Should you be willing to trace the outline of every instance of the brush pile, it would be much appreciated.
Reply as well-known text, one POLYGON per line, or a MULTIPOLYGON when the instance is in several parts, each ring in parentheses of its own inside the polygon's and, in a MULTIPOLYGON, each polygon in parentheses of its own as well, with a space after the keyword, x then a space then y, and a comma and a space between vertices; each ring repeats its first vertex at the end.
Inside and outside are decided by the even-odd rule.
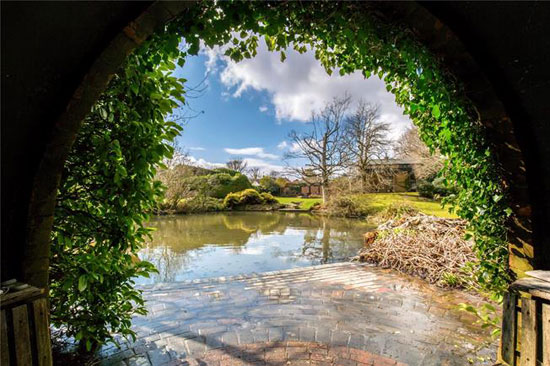
POLYGON ((465 220, 440 218, 417 213, 412 216, 408 216, 392 219, 378 226, 374 241, 366 242, 365 246, 354 259, 363 262, 373 263, 385 268, 391 268, 401 272, 420 277, 429 282, 444 287, 466 287, 465 265, 469 262, 474 262, 476 258, 472 250, 473 241, 464 239, 466 224, 465 220))

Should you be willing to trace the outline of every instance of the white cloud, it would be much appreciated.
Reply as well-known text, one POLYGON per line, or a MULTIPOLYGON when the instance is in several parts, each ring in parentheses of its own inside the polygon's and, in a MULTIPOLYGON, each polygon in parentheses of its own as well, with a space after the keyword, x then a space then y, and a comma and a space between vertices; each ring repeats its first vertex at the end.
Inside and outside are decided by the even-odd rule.
POLYGON ((266 45, 261 41, 258 48, 258 53, 256 57, 236 63, 224 56, 221 48, 204 51, 208 58, 207 65, 217 65, 221 81, 226 87, 232 97, 238 98, 247 90, 265 91, 269 93, 275 111, 275 115, 278 120, 291 120, 304 122, 308 120, 312 112, 322 107, 326 101, 348 92, 356 99, 363 98, 372 102, 379 103, 381 107, 381 113, 388 121, 392 122, 393 131, 391 136, 398 136, 410 123, 408 117, 402 114, 402 110, 395 102, 394 96, 386 91, 384 82, 375 76, 365 79, 359 71, 349 75, 339 76, 336 72, 330 77, 315 58, 312 51, 301 54, 293 50, 286 50, 287 60, 281 64, 279 53, 268 51, 266 45))
POLYGON ((282 141, 282 142, 277 145, 277 147, 281 150, 287 150, 291 152, 298 152, 301 150, 298 144, 299 143, 293 142, 290 144, 285 140, 282 141))
POLYGON ((280 157, 279 156, 272 154, 264 152, 264 148, 258 147, 249 147, 245 148, 238 148, 240 149, 232 148, 225 148, 224 151, 232 155, 255 156, 256 156, 260 158, 271 159, 277 159, 280 157))
POLYGON ((205 151, 206 149, 202 147, 189 147, 188 149, 192 151, 205 151))
POLYGON ((187 158, 189 161, 191 165, 197 166, 209 169, 224 167, 227 166, 223 163, 215 163, 204 160, 206 159, 200 158, 198 159, 192 156, 188 156, 187 158))
POLYGON ((251 158, 244 158, 243 161, 248 164, 246 165, 249 167, 257 167, 261 169, 264 174, 266 174, 272 171, 276 171, 281 172, 285 170, 285 166, 270 163, 261 159, 251 158))
POLYGON ((259 111, 262 112, 262 113, 267 111, 268 109, 268 107, 264 105, 263 105, 259 107, 259 111))
POLYGON ((301 151, 301 149, 298 143, 297 142, 293 142, 289 149, 292 152, 297 152, 301 151))
POLYGON ((206 70, 205 72, 206 74, 213 73, 218 71, 218 61, 219 61, 221 57, 220 57, 223 53, 219 46, 215 46, 214 48, 210 48, 204 47, 201 48, 201 53, 203 53, 207 56, 207 60, 205 63, 206 70))

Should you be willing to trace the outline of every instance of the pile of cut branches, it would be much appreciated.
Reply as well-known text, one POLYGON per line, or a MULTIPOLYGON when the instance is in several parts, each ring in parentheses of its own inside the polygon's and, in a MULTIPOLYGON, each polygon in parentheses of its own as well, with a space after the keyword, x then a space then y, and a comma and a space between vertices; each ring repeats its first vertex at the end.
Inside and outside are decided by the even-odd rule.
POLYGON ((466 224, 465 220, 440 218, 421 214, 415 214, 390 220, 378 226, 375 234, 368 237, 376 236, 375 240, 364 247, 354 259, 363 262, 373 263, 385 268, 390 268, 422 278, 431 283, 444 287, 466 287, 468 283, 466 273, 467 263, 477 261, 472 249, 473 241, 464 239, 466 224))

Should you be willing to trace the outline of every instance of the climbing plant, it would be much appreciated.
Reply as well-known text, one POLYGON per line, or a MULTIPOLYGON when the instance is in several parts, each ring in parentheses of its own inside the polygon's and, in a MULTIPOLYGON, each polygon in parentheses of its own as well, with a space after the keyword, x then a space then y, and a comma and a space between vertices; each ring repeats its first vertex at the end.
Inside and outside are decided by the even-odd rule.
POLYGON ((420 129, 422 139, 431 150, 438 149, 449 158, 440 173, 445 182, 461 188, 457 193, 446 198, 444 202, 461 217, 469 221, 469 235, 474 236, 476 253, 479 260, 474 266, 477 282, 483 289, 497 294, 503 292, 509 280, 505 222, 511 214, 500 179, 500 169, 484 136, 484 130, 470 101, 465 98, 460 83, 445 69, 437 58, 414 38, 409 30, 381 19, 364 2, 253 2, 227 1, 214 3, 201 3, 167 27, 166 34, 178 34, 186 39, 189 54, 198 54, 201 42, 210 47, 226 45, 225 54, 235 61, 253 57, 262 37, 269 50, 280 52, 282 62, 286 57, 285 51, 290 48, 302 53, 311 47, 329 75, 335 71, 342 75, 360 70, 366 78, 374 74, 384 80, 388 90, 395 95, 396 101, 420 129))
POLYGON ((168 42, 164 48, 143 48, 129 58, 85 119, 64 168, 63 176, 59 190, 52 234, 52 252, 50 278, 51 319, 54 325, 79 342, 82 350, 91 351, 108 340, 112 340, 114 332, 129 337, 135 335, 130 327, 132 315, 146 313, 141 292, 134 288, 135 277, 146 276, 155 269, 152 264, 138 259, 136 254, 151 230, 143 225, 162 193, 161 184, 153 180, 157 166, 173 153, 170 143, 182 128, 167 119, 175 107, 185 102, 183 80, 172 76, 174 55, 179 55, 177 48, 178 39, 174 38, 175 45, 168 42))
POLYGON ((184 103, 183 81, 171 75, 177 64, 183 66, 186 55, 197 55, 202 44, 209 47, 224 46, 226 55, 236 61, 255 56, 259 41, 265 42, 269 50, 280 52, 282 62, 290 48, 302 53, 311 48, 328 73, 337 72, 343 75, 360 70, 366 78, 375 74, 385 81, 388 90, 420 129, 422 138, 429 147, 446 155, 448 160, 441 174, 448 181, 461 188, 458 193, 447 198, 445 202, 469 223, 479 261, 474 268, 477 281, 485 290, 501 293, 508 280, 505 221, 510 214, 499 178, 499 168, 484 137, 483 129, 472 105, 464 96, 459 83, 442 66, 438 59, 415 40, 408 30, 389 23, 369 10, 369 2, 258 2, 224 1, 220 2, 198 2, 152 37, 129 58, 87 118, 66 166, 56 211, 52 265, 52 320, 90 349, 110 339, 113 332, 131 336, 130 321, 132 314, 146 311, 139 292, 133 288, 133 278, 153 271, 150 264, 135 260, 133 255, 148 235, 144 222, 155 201, 162 192, 161 186, 153 181, 156 166, 172 153, 168 143, 179 131, 178 126, 164 120, 178 104, 184 103), (185 48, 180 48, 180 40, 185 38, 185 48))

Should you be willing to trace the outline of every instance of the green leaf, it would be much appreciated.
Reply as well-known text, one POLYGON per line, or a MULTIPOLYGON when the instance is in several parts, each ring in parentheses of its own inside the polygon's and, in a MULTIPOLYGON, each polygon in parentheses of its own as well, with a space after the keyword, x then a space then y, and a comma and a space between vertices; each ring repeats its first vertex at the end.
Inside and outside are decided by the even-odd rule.
POLYGON ((99 111, 100 112, 100 116, 104 119, 106 119, 108 115, 107 111, 103 108, 100 108, 99 111))
POLYGON ((78 289, 81 293, 83 291, 87 288, 88 282, 87 283, 87 278, 85 275, 81 275, 79 278, 78 285, 78 289))
POLYGON ((438 105, 434 105, 432 108, 432 114, 434 118, 439 119, 441 115, 440 109, 438 105))
POLYGON ((139 85, 138 87, 137 83, 132 83, 130 86, 131 89, 134 94, 134 95, 138 95, 139 93, 139 85))

